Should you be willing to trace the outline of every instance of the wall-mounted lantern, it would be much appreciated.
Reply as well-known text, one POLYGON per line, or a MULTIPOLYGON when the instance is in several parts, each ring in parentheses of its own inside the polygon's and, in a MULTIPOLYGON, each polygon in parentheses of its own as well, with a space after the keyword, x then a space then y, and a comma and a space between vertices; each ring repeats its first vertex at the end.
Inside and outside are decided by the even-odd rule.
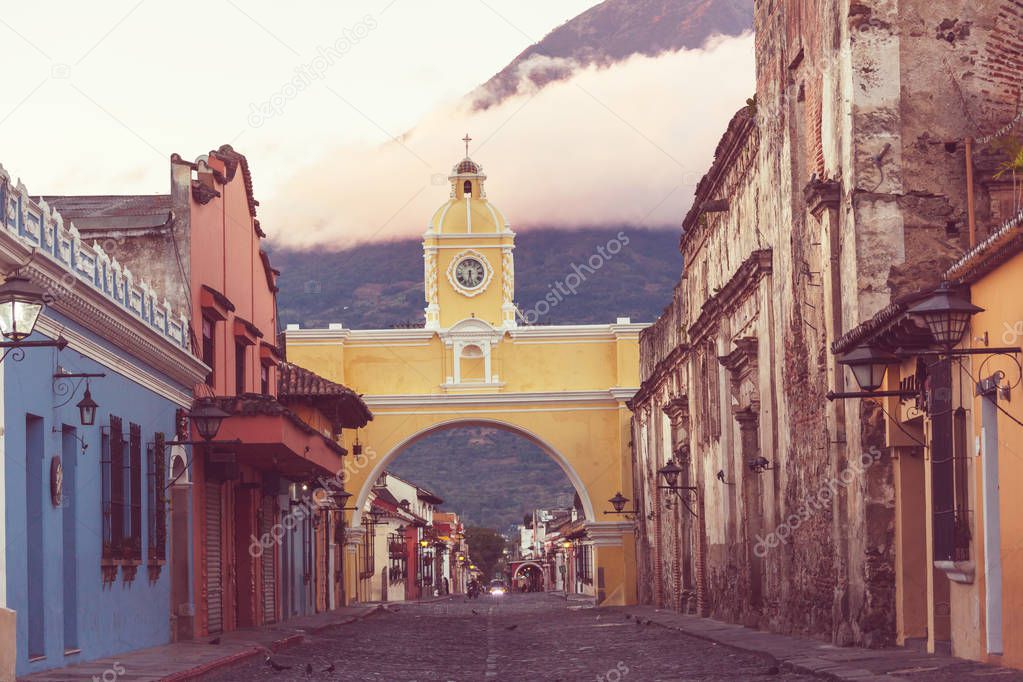
POLYGON ((626 510, 625 505, 630 501, 619 490, 615 496, 608 500, 614 509, 611 511, 604 511, 603 514, 619 514, 626 515, 635 514, 637 510, 626 510))
POLYGON ((68 404, 74 397, 84 380, 86 388, 83 398, 76 405, 80 414, 80 421, 83 426, 90 426, 95 425, 96 413, 99 406, 92 397, 89 380, 93 378, 100 378, 105 377, 106 373, 71 373, 59 366, 53 376, 53 392, 59 396, 68 396, 64 401, 55 406, 55 410, 68 404), (77 383, 71 383, 77 378, 77 383))
POLYGON ((691 506, 686 496, 691 495, 695 498, 699 489, 695 486, 685 486, 679 485, 679 478, 684 470, 674 458, 660 468, 657 473, 664 481, 664 485, 658 485, 659 489, 671 491, 678 497, 690 514, 696 517, 698 516, 691 506))
POLYGON ((761 474, 767 470, 771 470, 777 468, 773 463, 762 456, 752 459, 748 464, 748 467, 752 473, 761 474))
MULTIPOLYGON (((6 341, 0 342, 0 348, 6 349, 0 359, 1 363, 13 350, 34 347, 55 347, 61 350, 67 346, 67 340, 60 336, 55 340, 41 341, 24 341, 34 332, 37 321, 45 305, 45 293, 43 289, 23 276, 15 274, 7 277, 4 285, 0 285, 0 333, 6 341)), ((23 356, 23 350, 15 355, 13 359, 20 360, 23 356)))
POLYGON ((39 316, 45 306, 44 292, 42 288, 21 275, 11 275, 0 288, 0 333, 11 342, 20 342, 32 334, 39 316))
POLYGON ((869 346, 860 346, 841 357, 837 362, 849 367, 853 374, 855 379, 861 390, 870 392, 877 391, 883 383, 888 366, 898 361, 897 357, 890 353, 884 352, 869 346))
POLYGON ((203 440, 210 442, 215 438, 224 420, 229 414, 215 405, 210 399, 201 399, 196 401, 189 415, 192 423, 203 440))
POLYGON ((91 426, 95 424, 96 413, 98 405, 91 395, 89 383, 87 381, 85 392, 82 400, 76 405, 80 412, 80 421, 83 426, 91 426))
POLYGON ((938 288, 928 297, 908 310, 908 313, 922 318, 937 343, 948 351, 960 342, 968 326, 971 316, 984 310, 959 296, 948 281, 942 281, 938 288))

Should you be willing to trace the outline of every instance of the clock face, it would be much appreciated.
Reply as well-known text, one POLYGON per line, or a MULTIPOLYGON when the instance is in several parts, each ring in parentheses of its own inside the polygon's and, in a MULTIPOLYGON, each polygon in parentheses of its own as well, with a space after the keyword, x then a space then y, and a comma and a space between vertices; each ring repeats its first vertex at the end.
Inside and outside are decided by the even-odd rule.
POLYGON ((484 282, 486 273, 485 267, 477 258, 467 257, 458 262, 455 268, 455 276, 458 283, 463 287, 467 289, 474 289, 480 286, 484 282))

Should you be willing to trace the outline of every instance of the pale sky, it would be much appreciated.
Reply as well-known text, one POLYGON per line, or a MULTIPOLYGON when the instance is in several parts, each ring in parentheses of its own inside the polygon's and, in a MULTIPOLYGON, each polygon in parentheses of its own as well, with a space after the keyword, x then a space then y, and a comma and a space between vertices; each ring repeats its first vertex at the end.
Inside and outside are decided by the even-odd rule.
POLYGON ((346 0, 339 2, 244 0, 108 0, 93 2, 64 1, 7 3, 0 13, 0 56, 5 67, 0 108, 0 162, 34 193, 139 193, 168 191, 168 156, 175 151, 189 160, 227 142, 250 157, 258 196, 264 199, 305 160, 339 144, 376 144, 406 131, 438 103, 460 97, 494 74, 530 43, 597 2, 593 0, 346 0), (289 99, 266 121, 252 116, 253 105, 271 100, 300 69, 311 68, 319 49, 338 44, 348 50, 322 73, 322 78, 289 99))
MULTIPOLYGON (((572 77, 538 92, 525 92, 481 113, 468 110, 466 95, 557 26, 598 3, 594 0, 348 0, 333 2, 249 0, 108 0, 98 3, 61 1, 10 4, 0 11, 0 57, 5 68, 0 105, 0 163, 35 194, 120 194, 169 192, 169 154, 192 160, 227 142, 249 158, 262 227, 281 245, 340 248, 355 241, 420 235, 434 209, 447 199, 446 175, 464 153, 459 139, 468 131, 473 136, 472 155, 491 174, 487 194, 517 227, 627 225, 677 227, 729 119, 753 92, 753 38, 711 38, 703 48, 652 57, 636 56, 607 68, 578 68, 572 77)), ((545 57, 526 67, 550 65, 545 57)))

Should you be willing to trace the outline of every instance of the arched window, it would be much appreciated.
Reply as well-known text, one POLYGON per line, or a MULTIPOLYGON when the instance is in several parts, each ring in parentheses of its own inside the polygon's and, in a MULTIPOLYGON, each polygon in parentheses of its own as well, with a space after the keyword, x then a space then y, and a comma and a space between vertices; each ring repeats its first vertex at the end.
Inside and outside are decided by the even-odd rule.
POLYGON ((472 195, 472 184, 470 180, 465 180, 463 187, 463 193, 466 195, 472 195))

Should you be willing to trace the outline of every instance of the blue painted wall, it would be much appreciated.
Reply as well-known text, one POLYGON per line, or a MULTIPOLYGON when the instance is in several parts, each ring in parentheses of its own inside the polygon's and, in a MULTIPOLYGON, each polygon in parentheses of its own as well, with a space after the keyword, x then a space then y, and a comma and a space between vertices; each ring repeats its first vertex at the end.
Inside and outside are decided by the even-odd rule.
MULTIPOLYGON (((7 569, 8 606, 17 612, 17 671, 20 675, 170 642, 170 565, 165 565, 157 581, 150 582, 145 564, 149 548, 146 444, 152 442, 156 432, 164 432, 170 441, 175 435, 175 403, 71 349, 29 348, 20 362, 9 357, 0 367, 4 374, 4 458, 2 474, 6 477, 7 569), (101 433, 111 414, 123 418, 125 438, 131 421, 142 428, 142 563, 133 582, 124 583, 120 570, 114 584, 104 586, 101 573, 102 517, 101 433), (91 380, 91 393, 100 406, 94 426, 82 427, 76 405, 82 396, 84 384, 65 407, 54 408, 67 397, 55 394, 52 377, 58 363, 69 372, 106 372, 107 377, 91 380), (64 456, 65 499, 61 507, 52 506, 49 487, 51 457, 64 456), (46 658, 29 662, 30 651, 46 658), (65 649, 80 648, 82 652, 65 656, 65 649)), ((61 319, 68 328, 76 325, 61 319)))

